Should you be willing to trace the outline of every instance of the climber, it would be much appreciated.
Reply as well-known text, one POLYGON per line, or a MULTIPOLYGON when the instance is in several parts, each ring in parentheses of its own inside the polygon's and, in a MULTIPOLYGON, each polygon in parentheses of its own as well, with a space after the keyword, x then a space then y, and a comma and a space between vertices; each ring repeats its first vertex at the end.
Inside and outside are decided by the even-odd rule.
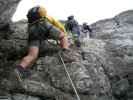
POLYGON ((48 16, 46 11, 44 7, 38 6, 31 8, 28 12, 27 16, 28 20, 28 25, 29 41, 29 47, 27 56, 23 57, 23 58, 19 65, 16 66, 15 71, 16 78, 19 80, 21 80, 29 77, 31 73, 28 71, 27 67, 31 66, 35 61, 37 58, 39 54, 40 47, 42 47, 42 41, 43 41, 51 37, 52 39, 57 40, 59 41, 59 45, 61 48, 68 49, 67 36, 67 34, 64 27, 60 22, 49 16, 48 16))
POLYGON ((72 33, 72 38, 75 46, 76 45, 78 47, 80 47, 79 36, 80 38, 80 30, 78 22, 75 20, 73 15, 69 16, 68 15, 68 19, 65 24, 65 27, 68 32, 72 33))
POLYGON ((83 28, 84 30, 88 30, 89 32, 93 32, 92 31, 89 25, 85 22, 83 24, 83 28))
POLYGON ((92 30, 89 25, 85 22, 84 22, 82 26, 82 32, 85 33, 89 33, 89 36, 91 39, 92 35, 92 30))

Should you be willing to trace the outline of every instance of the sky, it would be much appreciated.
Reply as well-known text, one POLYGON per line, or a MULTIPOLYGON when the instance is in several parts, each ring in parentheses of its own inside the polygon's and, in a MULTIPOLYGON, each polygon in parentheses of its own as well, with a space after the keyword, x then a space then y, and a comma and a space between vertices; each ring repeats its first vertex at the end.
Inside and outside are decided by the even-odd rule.
POLYGON ((113 17, 118 14, 122 12, 122 11, 131 10, 133 9, 133 0, 22 0, 19 4, 17 10, 14 15, 12 19, 14 21, 18 21, 22 19, 26 19, 26 15, 29 9, 37 5, 41 5, 45 7, 47 11, 48 15, 49 15, 57 19, 58 20, 62 20, 62 19, 66 20, 69 15, 74 15, 76 20, 81 24, 84 22, 87 22, 89 24, 93 23, 99 20, 113 17))

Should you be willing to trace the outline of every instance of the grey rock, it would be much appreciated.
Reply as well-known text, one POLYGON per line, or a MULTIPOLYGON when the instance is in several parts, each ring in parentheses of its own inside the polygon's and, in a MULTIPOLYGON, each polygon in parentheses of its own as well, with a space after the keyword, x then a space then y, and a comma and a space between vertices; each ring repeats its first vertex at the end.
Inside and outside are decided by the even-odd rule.
POLYGON ((114 84, 113 85, 112 87, 113 93, 117 98, 127 98, 127 93, 129 86, 128 80, 127 79, 123 79, 114 84))
POLYGON ((133 18, 132 20, 133 16, 133 11, 131 10, 123 12, 116 16, 115 17, 115 21, 116 19, 118 23, 121 24, 126 23, 133 24, 133 18))
MULTIPOLYGON (((0 86, 0 94, 4 89, 3 95, 8 96, 9 92, 11 92, 15 95, 10 96, 18 100, 23 98, 25 100, 45 100, 43 99, 50 100, 76 100, 76 96, 66 73, 63 65, 59 56, 59 53, 64 60, 68 71, 71 77, 82 100, 88 100, 86 99, 95 100, 115 100, 114 96, 119 100, 121 100, 122 95, 124 95, 125 99, 132 99, 132 95, 133 91, 131 88, 133 85, 132 71, 133 61, 133 37, 132 32, 133 34, 132 21, 132 11, 128 11, 118 15, 111 19, 107 19, 99 21, 91 25, 90 26, 94 35, 94 39, 90 39, 86 41, 86 45, 81 47, 80 49, 74 48, 71 50, 59 52, 58 53, 59 49, 53 50, 52 46, 44 52, 40 52, 40 55, 35 64, 30 69, 32 73, 31 79, 26 79, 23 81, 19 81, 15 80, 13 75, 8 73, 13 72, 14 66, 18 63, 22 56, 24 56, 26 52, 28 44, 27 43, 28 36, 27 29, 27 20, 23 20, 16 23, 9 23, 13 26, 14 32, 8 35, 8 39, 3 36, 0 39, 0 86), (13 78, 8 78, 10 76, 13 78), (52 48, 52 50, 49 49, 52 48)), ((19 1, 9 1, 11 2, 5 1, 0 1, 0 4, 4 3, 5 5, 9 4, 10 6, 7 10, 3 11, 1 9, 2 14, 0 17, 0 23, 1 21, 0 27, 6 23, 11 22, 7 20, 3 22, 6 18, 10 19, 14 11, 14 7, 16 7, 19 1), (1 16, 6 16, 4 20, 1 16)), ((3 30, 0 29, 0 37, 2 33, 3 35, 3 30)), ((51 45, 47 42, 46 44, 51 45)), ((43 48, 46 49, 46 46, 43 48)))
POLYGON ((11 23, 11 19, 16 10, 18 3, 22 0, 0 0, 0 9, 1 7, 0 11, 1 15, 0 16, 0 29, 4 28, 6 26, 11 23))
MULTIPOLYGON (((112 63, 116 73, 120 78, 119 79, 118 78, 116 83, 120 81, 123 77, 128 80, 129 83, 125 84, 122 82, 125 88, 126 87, 127 87, 126 90, 118 91, 122 89, 118 86, 115 86, 118 88, 114 90, 117 92, 119 91, 118 95, 116 96, 121 100, 120 97, 122 98, 122 95, 128 96, 126 95, 132 93, 132 90, 126 94, 127 90, 131 88, 133 84, 132 83, 132 78, 131 78, 133 71, 132 67, 133 65, 132 61, 133 62, 132 58, 133 58, 132 54, 133 40, 132 42, 133 34, 133 30, 132 25, 133 27, 132 21, 133 11, 131 10, 129 11, 123 12, 120 14, 111 19, 107 20, 103 20, 104 23, 97 22, 94 24, 92 24, 92 27, 95 29, 96 27, 96 30, 93 31, 97 32, 95 34, 95 38, 97 38, 103 40, 105 44, 104 46, 106 53, 106 55, 109 55, 109 59, 112 63), (109 26, 111 26, 111 27, 105 26, 104 25, 105 23, 109 23, 109 26), (112 21, 117 23, 112 25, 112 21), (109 28, 107 29, 106 27, 107 27, 109 28), (130 86, 129 84, 130 82, 130 86), (121 92, 122 94, 121 96, 121 92)), ((127 99, 128 99, 128 97, 124 98, 127 99)), ((115 84, 114 82, 113 84, 115 84)))
POLYGON ((13 95, 13 100, 42 100, 39 98, 35 97, 26 95, 20 94, 17 94, 13 95))
POLYGON ((5 96, 0 96, 0 100, 42 100, 39 98, 35 97, 21 94, 17 94, 13 95, 5 96))
MULTIPOLYGON (((7 91, 12 91, 15 93, 21 93, 24 91, 25 94, 30 96, 31 95, 36 97, 37 96, 42 96, 45 98, 50 98, 50 99, 54 98, 57 100, 75 100, 76 98, 75 94, 68 78, 65 71, 62 63, 59 57, 58 53, 54 52, 51 54, 40 54, 41 56, 37 61, 31 71, 33 70, 34 72, 32 76, 31 80, 26 80, 23 82, 17 82, 12 80, 8 80, 3 83, 4 81, 1 82, 3 88, 5 87, 7 91)), ((108 79, 101 63, 105 63, 103 62, 99 62, 97 58, 93 58, 93 53, 95 56, 96 51, 98 54, 102 53, 104 55, 104 46, 97 45, 89 49, 87 49, 86 48, 87 52, 80 50, 72 51, 74 50, 66 51, 62 51, 60 54, 63 58, 67 66, 67 70, 68 70, 73 81, 78 91, 78 92, 83 100, 85 100, 88 98, 94 99, 98 98, 103 95, 106 95, 108 99, 111 96, 107 95, 111 93, 110 90, 111 88, 108 79), (90 55, 92 60, 89 60, 91 58, 84 57, 84 56, 88 55, 90 55), (82 55, 82 52, 86 52, 84 54, 86 55, 82 55)), ((6 56, 5 59, 6 60, 8 59, 14 63, 18 61, 19 57, 24 54, 24 51, 27 46, 27 36, 28 36, 25 30, 27 26, 25 22, 20 21, 20 25, 18 21, 18 23, 14 23, 15 28, 16 28, 14 33, 10 35, 9 39, 7 40, 5 39, 1 40, 1 52, 11 56, 6 56), (16 55, 15 58, 14 56, 14 51, 16 55), (16 59, 9 59, 10 58, 14 58, 16 59), (21 27, 18 26, 21 25, 21 27)), ((98 40, 95 44, 100 43, 98 40)), ((101 42, 101 44, 103 44, 104 45, 105 44, 101 42)), ((105 59, 104 56, 102 58, 105 59)), ((11 66, 10 64, 11 68, 14 68, 11 66)))

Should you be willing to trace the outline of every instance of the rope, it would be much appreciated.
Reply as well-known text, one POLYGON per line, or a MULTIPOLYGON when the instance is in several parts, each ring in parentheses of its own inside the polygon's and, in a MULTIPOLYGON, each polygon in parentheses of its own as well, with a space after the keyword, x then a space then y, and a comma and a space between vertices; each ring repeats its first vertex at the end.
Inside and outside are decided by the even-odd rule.
POLYGON ((73 88, 77 98, 77 100, 81 100, 78 93, 74 84, 68 71, 65 64, 63 59, 59 53, 59 56, 61 60, 65 70, 67 74, 73 88))

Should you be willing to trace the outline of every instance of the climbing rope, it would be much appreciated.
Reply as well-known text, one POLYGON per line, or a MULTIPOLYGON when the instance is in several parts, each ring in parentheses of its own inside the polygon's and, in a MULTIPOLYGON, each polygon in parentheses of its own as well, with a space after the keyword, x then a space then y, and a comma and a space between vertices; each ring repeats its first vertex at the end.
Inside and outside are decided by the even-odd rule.
POLYGON ((77 98, 77 100, 81 100, 78 93, 76 88, 74 84, 68 71, 65 64, 63 59, 61 55, 60 54, 59 52, 59 56, 61 60, 65 70, 67 74, 73 88, 77 98))

